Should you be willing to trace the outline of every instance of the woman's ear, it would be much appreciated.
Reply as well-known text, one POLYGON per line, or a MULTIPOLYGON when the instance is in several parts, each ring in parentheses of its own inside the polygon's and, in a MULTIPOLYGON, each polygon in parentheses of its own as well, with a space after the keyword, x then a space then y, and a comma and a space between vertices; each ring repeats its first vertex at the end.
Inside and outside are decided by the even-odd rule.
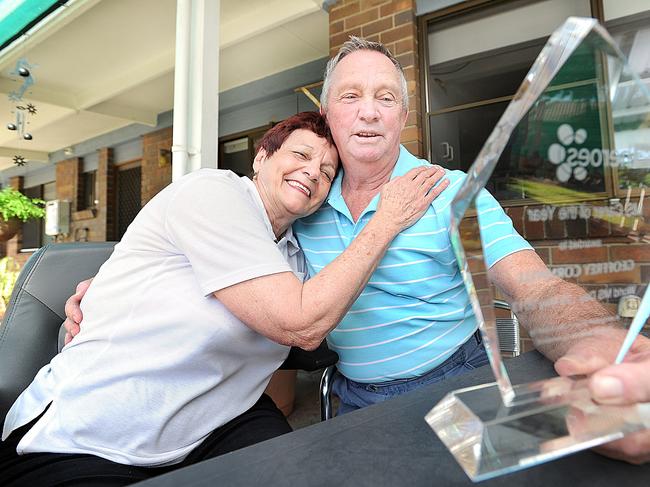
POLYGON ((257 153, 254 159, 253 166, 253 170, 254 174, 258 173, 261 167, 262 162, 266 159, 266 153, 265 149, 261 148, 260 148, 257 153))

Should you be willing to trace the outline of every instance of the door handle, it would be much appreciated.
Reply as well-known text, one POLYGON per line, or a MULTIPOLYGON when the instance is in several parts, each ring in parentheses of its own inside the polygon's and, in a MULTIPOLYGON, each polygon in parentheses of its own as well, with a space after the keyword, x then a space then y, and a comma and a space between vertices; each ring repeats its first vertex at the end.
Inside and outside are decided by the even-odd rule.
POLYGON ((454 158, 454 150, 452 145, 447 142, 443 142, 439 145, 441 146, 443 150, 443 154, 442 158, 445 160, 453 160, 454 158))

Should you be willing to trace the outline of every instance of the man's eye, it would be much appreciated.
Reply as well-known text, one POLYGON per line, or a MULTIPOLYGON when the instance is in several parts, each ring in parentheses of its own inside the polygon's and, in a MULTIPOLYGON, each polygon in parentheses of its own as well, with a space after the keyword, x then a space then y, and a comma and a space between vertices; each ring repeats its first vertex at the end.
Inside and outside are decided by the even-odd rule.
POLYGON ((357 97, 356 95, 351 93, 347 93, 342 96, 343 99, 349 100, 356 99, 357 97))

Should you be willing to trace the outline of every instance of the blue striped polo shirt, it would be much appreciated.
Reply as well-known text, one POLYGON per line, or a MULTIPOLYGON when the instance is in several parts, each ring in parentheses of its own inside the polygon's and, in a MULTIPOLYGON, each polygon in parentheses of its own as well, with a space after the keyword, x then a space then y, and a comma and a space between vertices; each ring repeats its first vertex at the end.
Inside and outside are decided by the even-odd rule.
MULTIPOLYGON (((462 171, 446 171, 450 183, 418 222, 402 232, 395 238, 363 291, 341 322, 328 336, 328 345, 340 355, 338 369, 348 378, 359 382, 378 383, 396 379, 418 377, 430 371, 443 362, 475 332, 477 324, 450 241, 450 204, 465 177, 462 171)), ((342 169, 332 185, 327 201, 315 214, 294 223, 294 231, 306 258, 309 274, 313 276, 338 256, 362 230, 376 210, 380 195, 374 197, 355 224, 341 193, 342 169)), ((487 191, 483 190, 478 198, 477 205, 488 267, 509 254, 531 247, 514 229, 511 221, 498 203, 487 191)), ((411 155, 402 145, 399 157, 391 177, 402 175, 415 167, 429 164, 411 155)))

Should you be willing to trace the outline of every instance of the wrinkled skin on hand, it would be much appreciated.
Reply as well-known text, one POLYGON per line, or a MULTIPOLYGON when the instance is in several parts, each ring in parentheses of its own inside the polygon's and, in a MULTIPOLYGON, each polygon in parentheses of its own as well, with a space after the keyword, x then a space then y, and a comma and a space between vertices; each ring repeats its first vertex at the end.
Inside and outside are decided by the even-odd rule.
POLYGON ((412 169, 404 175, 394 178, 382 187, 380 200, 378 204, 376 216, 384 217, 389 222, 396 225, 400 231, 409 227, 418 221, 426 211, 431 203, 449 184, 449 179, 443 179, 445 172, 440 166, 422 166, 412 169))
MULTIPOLYGON (((612 366, 626 331, 622 329, 605 329, 573 346, 555 364, 556 371, 561 375, 590 375, 589 386, 593 398, 599 403, 611 405, 623 405, 650 402, 650 340, 642 336, 638 337, 622 363, 612 366)), ((650 461, 650 429, 632 434, 622 439, 597 447, 595 451, 612 458, 635 464, 640 464, 650 461)))

